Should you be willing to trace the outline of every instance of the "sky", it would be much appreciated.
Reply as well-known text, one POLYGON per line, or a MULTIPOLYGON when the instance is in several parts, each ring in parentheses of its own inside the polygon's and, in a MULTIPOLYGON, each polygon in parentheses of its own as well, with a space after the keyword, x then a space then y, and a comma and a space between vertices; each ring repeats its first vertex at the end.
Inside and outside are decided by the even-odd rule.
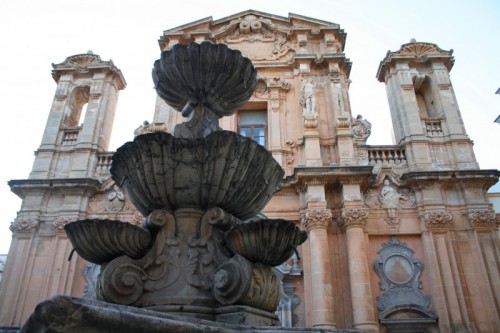
MULTIPOLYGON (((360 114, 372 123, 372 134, 368 141, 369 145, 392 145, 392 127, 384 84, 377 81, 375 77, 379 64, 388 50, 395 51, 413 38, 419 41, 435 43, 444 50, 454 49, 455 65, 451 72, 451 78, 468 135, 474 141, 476 157, 481 169, 500 169, 500 125, 493 122, 500 114, 500 95, 494 94, 500 87, 500 0, 421 0, 417 1, 395 0, 310 0, 264 1, 214 0, 210 1, 96 0, 77 1, 73 0, 0 0, 0 122, 2 126, 0 136, 4 158, 0 164, 0 254, 8 252, 11 236, 9 228, 21 206, 21 199, 11 192, 7 184, 8 179, 28 179, 34 158, 33 153, 40 144, 56 86, 50 74, 53 63, 62 63, 67 56, 84 53, 91 50, 105 61, 111 59, 122 72, 127 82, 127 88, 120 93, 110 148, 110 152, 133 138, 133 131, 145 120, 152 120, 156 96, 151 78, 152 63, 161 55, 157 40, 165 30, 210 16, 215 20, 246 10, 252 9, 286 17, 292 13, 336 23, 347 33, 345 54, 352 62, 350 97, 353 116, 360 114)), ((500 192, 498 183, 494 188, 500 192)))

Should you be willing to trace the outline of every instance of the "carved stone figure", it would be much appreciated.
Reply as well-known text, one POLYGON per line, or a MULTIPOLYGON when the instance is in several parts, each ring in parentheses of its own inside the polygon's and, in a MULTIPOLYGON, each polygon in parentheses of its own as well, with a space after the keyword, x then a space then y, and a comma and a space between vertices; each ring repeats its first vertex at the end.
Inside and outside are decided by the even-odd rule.
POLYGON ((313 82, 312 78, 307 78, 302 81, 300 100, 299 102, 303 109, 303 113, 302 114, 305 119, 317 119, 318 115, 315 109, 316 109, 315 86, 313 82))
POLYGON ((362 117, 362 115, 358 115, 355 120, 352 121, 352 132, 354 136, 355 141, 357 141, 361 143, 366 143, 366 142, 368 138, 371 134, 371 128, 372 126, 370 122, 362 117))

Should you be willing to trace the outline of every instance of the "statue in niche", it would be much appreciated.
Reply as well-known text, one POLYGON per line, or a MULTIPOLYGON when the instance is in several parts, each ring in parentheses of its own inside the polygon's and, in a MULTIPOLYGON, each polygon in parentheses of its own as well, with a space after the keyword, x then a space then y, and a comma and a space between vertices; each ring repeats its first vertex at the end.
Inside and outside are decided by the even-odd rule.
POLYGON ((306 119, 315 119, 319 116, 315 110, 316 103, 315 96, 315 86, 313 82, 312 78, 308 78, 303 81, 301 88, 301 94, 299 102, 303 109, 303 117, 306 119))
POLYGON ((368 120, 364 119, 362 115, 357 115, 356 119, 353 119, 352 124, 352 132, 354 136, 354 140, 366 143, 366 141, 371 134, 371 129, 372 125, 371 124, 368 120))
POLYGON ((399 203, 399 201, 402 195, 393 187, 388 179, 384 180, 384 185, 382 189, 379 197, 383 208, 397 208, 399 203))

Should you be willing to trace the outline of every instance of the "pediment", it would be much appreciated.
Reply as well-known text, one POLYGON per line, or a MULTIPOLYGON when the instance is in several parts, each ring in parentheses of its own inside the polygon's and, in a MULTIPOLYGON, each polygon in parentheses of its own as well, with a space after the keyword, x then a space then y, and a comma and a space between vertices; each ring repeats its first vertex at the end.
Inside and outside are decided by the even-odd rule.
POLYGON ((209 40, 215 43, 222 43, 239 50, 253 61, 280 61, 289 60, 297 53, 305 54, 312 53, 313 44, 323 44, 322 50, 333 53, 343 52, 346 35, 339 25, 334 23, 310 18, 290 13, 288 17, 283 17, 253 10, 248 10, 221 19, 215 20, 209 17, 165 31, 159 42, 162 50, 170 49, 176 43, 187 43, 195 41, 200 42, 204 40, 209 40))

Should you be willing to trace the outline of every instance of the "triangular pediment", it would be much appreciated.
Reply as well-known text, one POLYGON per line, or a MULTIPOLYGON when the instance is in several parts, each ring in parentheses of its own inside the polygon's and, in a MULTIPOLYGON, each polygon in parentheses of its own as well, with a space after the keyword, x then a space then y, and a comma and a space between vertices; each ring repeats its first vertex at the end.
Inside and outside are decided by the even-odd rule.
POLYGON ((176 43, 187 43, 195 41, 200 42, 204 40, 209 40, 215 43, 224 43, 235 49, 239 50, 253 61, 278 61, 289 60, 296 54, 305 54, 312 53, 313 45, 323 44, 322 50, 332 53, 339 53, 343 51, 346 35, 338 24, 290 13, 288 18, 254 10, 246 10, 214 21, 212 17, 208 17, 171 29, 165 30, 159 42, 162 50, 170 49, 176 43))

